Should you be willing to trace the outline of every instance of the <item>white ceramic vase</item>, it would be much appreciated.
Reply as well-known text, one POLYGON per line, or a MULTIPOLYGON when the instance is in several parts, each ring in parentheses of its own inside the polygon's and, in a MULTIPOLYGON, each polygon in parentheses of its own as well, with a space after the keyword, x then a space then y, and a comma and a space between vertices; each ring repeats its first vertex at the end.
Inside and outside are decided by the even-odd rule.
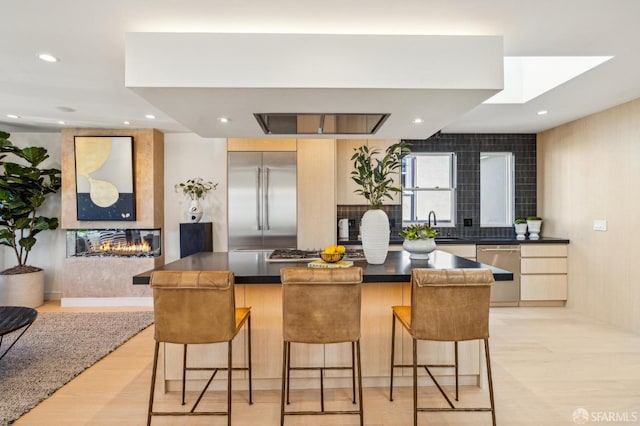
POLYGON ((410 253, 410 259, 415 260, 424 260, 429 259, 429 253, 433 252, 436 248, 435 238, 429 238, 423 239, 411 240, 405 239, 403 243, 403 249, 410 253))
POLYGON ((539 239, 539 235, 541 230, 542 220, 527 220, 527 225, 529 233, 529 239, 534 240, 535 240, 539 239))
POLYGON ((191 223, 198 223, 202 219, 204 211, 201 204, 198 199, 194 199, 196 200, 191 200, 189 205, 188 212, 188 218, 191 223))
POLYGON ((525 239, 528 225, 525 223, 523 224, 514 224, 514 226, 516 234, 516 239, 519 240, 523 240, 525 239))
POLYGON ((386 259, 389 247, 390 231, 388 215, 382 209, 372 209, 365 212, 362 218, 360 230, 364 254, 366 259, 369 264, 383 264, 386 259))
POLYGON ((43 270, 40 271, 13 275, 0 275, 0 306, 22 306, 34 308, 41 306, 44 302, 44 289, 45 275, 43 270))

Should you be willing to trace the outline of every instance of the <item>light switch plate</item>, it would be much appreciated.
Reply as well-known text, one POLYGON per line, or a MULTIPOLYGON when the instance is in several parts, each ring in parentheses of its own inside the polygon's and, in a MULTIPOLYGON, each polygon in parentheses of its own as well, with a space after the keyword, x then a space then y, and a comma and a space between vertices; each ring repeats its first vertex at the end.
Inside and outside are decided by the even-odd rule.
POLYGON ((607 229, 607 221, 603 219, 599 219, 601 220, 594 220, 593 223, 593 229, 597 231, 606 231, 607 229))

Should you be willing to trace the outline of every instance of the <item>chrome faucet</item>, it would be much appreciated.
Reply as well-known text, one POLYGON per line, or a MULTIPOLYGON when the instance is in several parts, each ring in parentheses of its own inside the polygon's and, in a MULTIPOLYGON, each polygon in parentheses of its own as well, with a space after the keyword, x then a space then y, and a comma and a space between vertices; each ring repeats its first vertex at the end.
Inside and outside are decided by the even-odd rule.
POLYGON ((435 213, 432 209, 428 214, 428 226, 431 227, 431 217, 433 214, 433 223, 434 227, 437 226, 436 214, 435 213))

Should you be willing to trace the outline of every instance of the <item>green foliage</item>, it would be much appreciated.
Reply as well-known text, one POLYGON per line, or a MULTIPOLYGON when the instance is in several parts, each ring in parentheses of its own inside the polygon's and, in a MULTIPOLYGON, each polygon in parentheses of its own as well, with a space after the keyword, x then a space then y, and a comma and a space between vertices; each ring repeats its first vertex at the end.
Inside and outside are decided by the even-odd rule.
POLYGON ((57 229, 58 225, 58 219, 35 215, 37 211, 43 204, 47 195, 58 192, 61 186, 61 171, 54 168, 45 169, 37 167, 49 157, 47 149, 40 147, 29 147, 21 148, 17 147, 9 140, 10 134, 0 131, 0 244, 11 247, 16 255, 19 267, 27 266, 28 255, 37 241, 35 236, 42 231, 57 229))
POLYGON ((525 219, 531 221, 538 220, 542 220, 541 217, 535 216, 529 216, 525 219))
POLYGON ((179 183, 174 186, 176 192, 182 191, 184 195, 189 196, 193 200, 199 199, 203 199, 206 195, 209 192, 216 189, 219 183, 214 183, 210 181, 205 182, 201 177, 195 178, 189 179, 185 182, 179 183))
POLYGON ((403 228, 399 235, 405 239, 410 240, 415 240, 433 238, 437 235, 438 232, 427 224, 422 223, 420 224, 414 224, 407 227, 403 228))
POLYGON ((401 192, 401 185, 393 185, 393 177, 392 173, 398 172, 402 164, 402 160, 410 151, 408 145, 405 141, 401 141, 388 147, 380 159, 380 149, 370 149, 366 145, 353 149, 356 151, 351 158, 354 168, 351 173, 351 179, 361 187, 353 192, 363 195, 372 209, 380 209, 384 198, 392 199, 392 193, 401 192))
POLYGON ((525 224, 527 223, 526 219, 518 218, 520 219, 515 219, 514 224, 525 224))

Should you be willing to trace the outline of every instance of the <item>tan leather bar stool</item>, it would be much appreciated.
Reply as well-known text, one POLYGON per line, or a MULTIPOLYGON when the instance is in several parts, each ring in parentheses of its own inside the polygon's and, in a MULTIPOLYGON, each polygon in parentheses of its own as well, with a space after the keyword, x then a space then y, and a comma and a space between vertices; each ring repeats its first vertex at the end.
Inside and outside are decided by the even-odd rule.
POLYGON ((360 345, 360 322, 362 269, 358 267, 339 269, 318 269, 303 267, 305 268, 281 268, 281 275, 283 298, 283 356, 281 402, 281 425, 284 425, 285 415, 331 415, 344 414, 359 415, 361 426, 363 423, 362 383, 360 345), (351 367, 291 367, 291 343, 323 344, 351 342, 352 356, 351 367), (287 404, 289 404, 289 382, 291 370, 320 370, 321 411, 285 411, 285 392, 287 404), (344 368, 352 371, 353 403, 356 404, 356 369, 358 384, 358 410, 324 410, 324 387, 323 376, 325 370, 343 370, 344 368))
POLYGON ((152 273, 150 284, 153 291, 155 327, 155 346, 147 425, 150 425, 152 416, 227 416, 227 424, 231 425, 232 370, 248 371, 249 387, 249 404, 252 404, 251 333, 250 307, 235 308, 234 273, 227 271, 192 271, 188 272, 170 271, 156 271, 152 273), (159 346, 161 342, 183 344, 183 370, 182 405, 185 405, 185 380, 187 371, 203 370, 214 371, 190 411, 156 412, 153 408, 159 346), (228 342, 228 351, 227 368, 204 368, 187 367, 187 345, 196 344, 207 344, 228 342), (195 411, 206 391, 219 370, 227 371, 227 411, 195 411), (247 367, 232 367, 232 341, 244 324, 247 324, 247 367))
POLYGON ((393 306, 390 385, 390 400, 393 401, 393 383, 394 367, 411 367, 413 371, 413 398, 414 426, 417 426, 418 412, 446 411, 450 412, 465 411, 491 412, 493 425, 496 425, 493 388, 488 340, 489 334, 489 314, 490 292, 494 279, 490 269, 435 270, 431 269, 413 269, 411 279, 411 306, 393 306), (455 366, 456 384, 456 400, 458 400, 457 342, 469 340, 483 340, 485 352, 490 402, 490 408, 456 408, 433 375, 430 368, 455 366), (442 341, 455 342, 455 365, 417 365, 417 340, 442 341), (417 367, 424 368, 448 404, 448 408, 428 408, 418 407, 417 394, 417 367), (412 338, 412 365, 396 364, 394 359, 395 333, 397 319, 412 338))

